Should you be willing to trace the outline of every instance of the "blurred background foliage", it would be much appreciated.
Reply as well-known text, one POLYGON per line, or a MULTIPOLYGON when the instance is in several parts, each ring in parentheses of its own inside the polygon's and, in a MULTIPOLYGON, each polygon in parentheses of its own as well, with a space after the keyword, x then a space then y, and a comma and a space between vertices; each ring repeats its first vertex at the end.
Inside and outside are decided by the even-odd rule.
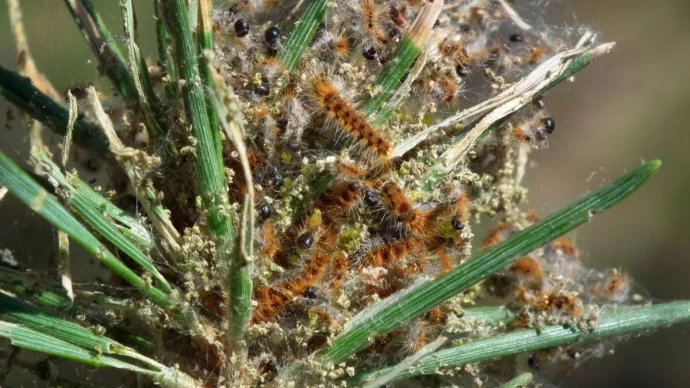
MULTIPOLYGON (((655 2, 622 0, 570 0, 569 7, 580 22, 600 30, 604 39, 617 41, 617 50, 578 75, 575 83, 560 87, 549 95, 547 102, 558 127, 547 149, 533 154, 533 166, 525 178, 530 191, 528 207, 543 215, 549 214, 623 171, 637 166, 640 160, 663 159, 664 165, 651 184, 589 225, 584 226, 572 236, 584 254, 583 258, 589 266, 598 268, 617 267, 630 273, 644 294, 657 300, 690 299, 690 233, 687 226, 690 219, 690 200, 685 196, 690 186, 690 131, 686 128, 690 109, 690 78, 686 69, 690 58, 690 2, 683 0, 663 0, 655 2)), ((675 328, 617 347, 615 355, 588 362, 582 368, 552 377, 552 382, 565 387, 588 386, 689 387, 690 341, 687 328, 675 328)), ((105 93, 111 87, 103 78, 98 82, 95 62, 62 2, 55 0, 22 0, 22 4, 30 47, 39 68, 61 92, 71 85, 96 82, 105 93)), ((0 248, 9 248, 27 269, 47 270, 53 249, 54 235, 48 225, 11 198, 0 206, 0 248)), ((0 142, 2 149, 17 160, 26 160, 28 146, 26 133, 15 118, 10 129, 5 128, 6 101, 0 99, 0 142)), ((155 55, 155 40, 152 19, 152 0, 134 0, 139 17, 142 50, 147 55, 155 55)), ((10 31, 6 8, 0 5, 0 64, 14 68, 16 55, 10 31)), ((118 2, 112 0, 93 0, 113 32, 122 32, 118 2)), ((85 264, 80 271, 83 276, 90 271, 85 264)))

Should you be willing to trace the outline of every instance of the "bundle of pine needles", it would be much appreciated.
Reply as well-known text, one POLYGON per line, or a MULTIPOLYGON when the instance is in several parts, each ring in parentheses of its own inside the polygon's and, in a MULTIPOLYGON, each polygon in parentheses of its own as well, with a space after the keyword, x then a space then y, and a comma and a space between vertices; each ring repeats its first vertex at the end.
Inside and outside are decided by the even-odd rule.
MULTIPOLYGON (((554 29, 532 23, 524 13, 539 10, 541 2, 516 6, 510 1, 389 1, 377 0, 243 1, 213 5, 211 0, 154 0, 156 14, 137 17, 131 0, 120 0, 125 38, 119 46, 90 0, 65 0, 66 12, 70 12, 113 90, 74 86, 61 95, 39 71, 25 38, 18 0, 7 0, 19 56, 17 72, 0 67, 0 93, 27 116, 31 146, 28 171, 0 152, 0 202, 8 191, 57 229, 60 257, 57 277, 26 272, 21 259, 4 250, 0 267, 0 335, 17 348, 33 350, 96 367, 117 368, 169 387, 234 386, 380 386, 411 378, 418 386, 483 385, 525 386, 542 377, 536 372, 564 364, 575 365, 598 353, 591 349, 613 346, 617 338, 690 320, 690 302, 651 304, 635 292, 631 279, 618 270, 595 271, 580 262, 578 249, 564 235, 626 198, 658 171, 660 161, 649 162, 544 219, 524 208, 526 190, 522 185, 530 152, 545 147, 557 126, 543 102, 547 92, 614 48, 586 28, 554 29), (72 284, 70 247, 75 242, 111 271, 114 279, 72 284), (112 177, 112 189, 105 193, 82 180, 76 155, 103 159, 102 169, 112 177), (158 39, 158 58, 143 56, 136 29, 155 28, 158 39), (473 231, 483 215, 497 220, 481 239, 473 231), (44 141, 44 129, 65 136, 58 148, 44 141), (135 212, 126 204, 135 195, 135 212)), ((81 382, 62 379, 59 384, 81 386, 81 382)))

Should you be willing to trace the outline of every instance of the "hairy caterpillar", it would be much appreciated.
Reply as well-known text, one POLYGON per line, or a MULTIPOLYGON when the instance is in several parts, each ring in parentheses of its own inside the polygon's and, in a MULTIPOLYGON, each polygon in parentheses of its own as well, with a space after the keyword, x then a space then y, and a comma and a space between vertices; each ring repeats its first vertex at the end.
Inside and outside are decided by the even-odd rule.
POLYGON ((387 160, 390 156, 392 147, 389 141, 376 129, 371 126, 348 102, 343 99, 333 85, 327 80, 321 76, 315 76, 312 80, 313 93, 317 100, 318 104, 324 108, 332 119, 336 120, 341 127, 367 149, 372 151, 378 155, 380 159, 387 160))

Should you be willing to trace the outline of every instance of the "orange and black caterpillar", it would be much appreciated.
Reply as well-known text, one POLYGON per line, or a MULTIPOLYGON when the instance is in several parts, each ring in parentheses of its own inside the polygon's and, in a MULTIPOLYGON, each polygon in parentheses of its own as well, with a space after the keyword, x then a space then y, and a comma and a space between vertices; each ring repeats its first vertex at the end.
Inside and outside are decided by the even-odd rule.
POLYGON ((333 171, 337 178, 324 193, 316 204, 315 207, 321 210, 325 224, 334 224, 332 218, 339 216, 347 211, 352 210, 358 200, 362 195, 363 189, 366 184, 366 180, 370 172, 363 170, 354 164, 339 162, 334 165, 333 171))
POLYGON ((329 212, 334 215, 337 214, 341 214, 352 209, 356 203, 357 199, 361 197, 361 187, 356 182, 348 181, 337 181, 324 193, 323 197, 317 205, 322 211, 322 213, 329 212))
POLYGON ((330 256, 322 253, 318 253, 311 256, 307 264, 306 264, 297 279, 281 284, 281 288, 288 290, 294 294, 299 295, 303 294, 306 289, 314 285, 324 275, 326 267, 330 261, 330 256))
POLYGON ((364 0, 362 4, 362 24, 363 30, 372 40, 377 41, 381 43, 387 43, 387 38, 381 31, 378 21, 378 16, 376 11, 374 7, 374 0, 364 0))
POLYGON ((257 287, 254 291, 254 297, 258 303, 257 307, 253 310, 252 323, 268 322, 273 321, 281 314, 284 309, 284 307, 290 300, 286 294, 280 291, 267 287, 257 287))
POLYGON ((424 239, 428 237, 429 232, 432 228, 432 219, 435 214, 434 210, 430 212, 415 209, 404 195, 402 191, 394 182, 388 182, 382 187, 381 194, 384 204, 395 218, 402 223, 407 230, 418 238, 424 239))
POLYGON ((336 54, 337 56, 345 58, 349 53, 350 49, 348 39, 343 36, 338 36, 331 41, 329 46, 332 52, 336 54))
POLYGON ((378 130, 374 128, 345 100, 340 95, 333 85, 327 80, 321 76, 315 76, 312 80, 313 92, 318 102, 328 113, 331 118, 337 121, 340 126, 366 148, 372 151, 378 155, 380 159, 387 160, 390 156, 392 148, 391 144, 378 130))
POLYGON ((335 170, 339 176, 348 178, 357 179, 367 179, 368 172, 362 169, 355 164, 348 163, 342 162, 338 162, 335 166, 335 170))
POLYGON ((421 246, 419 242, 414 236, 410 236, 398 241, 388 244, 383 245, 372 250, 364 257, 362 263, 367 266, 384 267, 391 263, 415 253, 421 249, 421 246))

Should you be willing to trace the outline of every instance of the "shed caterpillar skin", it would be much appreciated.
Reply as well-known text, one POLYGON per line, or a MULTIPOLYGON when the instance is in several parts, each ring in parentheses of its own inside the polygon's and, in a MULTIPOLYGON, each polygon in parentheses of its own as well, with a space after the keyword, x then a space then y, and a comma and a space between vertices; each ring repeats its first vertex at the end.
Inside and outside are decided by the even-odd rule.
POLYGON ((263 244, 263 246, 260 252, 260 256, 266 258, 270 260, 274 260, 281 248, 279 244, 278 238, 274 234, 272 222, 268 219, 264 224, 260 234, 260 239, 263 244))
POLYGON ((413 354, 421 350, 427 343, 427 327, 428 325, 426 321, 422 320, 418 320, 416 329, 416 333, 411 333, 414 334, 410 348, 409 353, 413 354))
POLYGON ((509 224, 501 221, 494 226, 489 234, 482 243, 482 249, 488 249, 493 247, 497 245, 508 237, 513 231, 513 227, 509 224))
POLYGON ((337 289, 341 288, 345 280, 350 263, 347 257, 341 252, 336 254, 331 263, 329 276, 330 278, 330 284, 333 289, 337 289))
POLYGON ((614 270, 604 281, 594 285, 593 290, 595 294, 603 298, 607 301, 615 303, 619 303, 624 302, 627 298, 631 288, 631 279, 626 275, 614 270))
POLYGON ((529 288, 533 290, 541 290, 544 280, 544 272, 540 264, 530 257, 522 257, 513 262, 513 263, 510 267, 510 271, 524 284, 529 288))
POLYGON ((331 82, 327 80, 322 76, 314 76, 312 80, 313 93, 316 98, 317 103, 328 113, 329 117, 337 122, 341 128, 358 141, 362 146, 378 155, 380 160, 387 160, 391 157, 392 147, 390 142, 379 130, 372 127, 365 118, 345 100, 340 95, 331 82))
POLYGON ((455 105, 458 91, 457 85, 455 81, 448 76, 442 76, 438 82, 441 92, 441 100, 448 105, 451 106, 455 105))
POLYGON ((568 238, 564 237, 560 237, 552 242, 550 245, 553 249, 559 250, 568 256, 576 259, 580 257, 580 253, 574 245, 568 238))

